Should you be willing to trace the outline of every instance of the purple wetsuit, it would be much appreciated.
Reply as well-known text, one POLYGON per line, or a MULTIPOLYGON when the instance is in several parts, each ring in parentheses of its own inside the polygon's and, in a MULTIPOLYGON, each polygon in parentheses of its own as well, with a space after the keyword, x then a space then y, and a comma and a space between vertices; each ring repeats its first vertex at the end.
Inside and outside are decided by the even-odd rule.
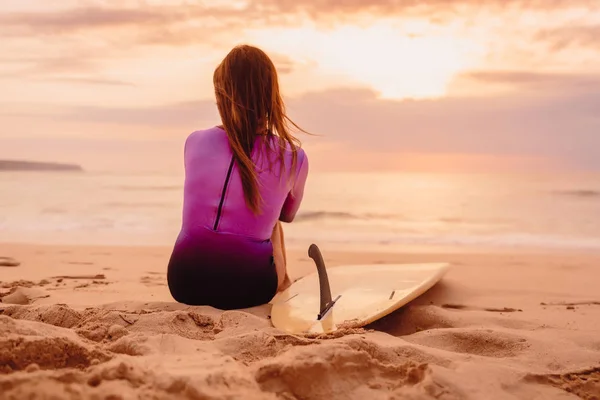
POLYGON ((285 152, 283 176, 280 169, 278 137, 269 135, 256 140, 252 153, 262 200, 261 213, 255 216, 245 203, 240 174, 233 160, 233 154, 225 131, 218 127, 194 132, 186 139, 184 153, 185 179, 182 227, 174 247, 169 264, 167 277, 171 293, 177 301, 192 305, 208 305, 223 309, 244 308, 267 303, 276 294, 277 276, 273 260, 273 247, 270 239, 277 220, 292 222, 301 202, 308 170, 308 160, 303 150, 298 148, 296 168, 292 171, 292 153, 289 149, 285 152), (269 169, 269 159, 272 165, 269 169))

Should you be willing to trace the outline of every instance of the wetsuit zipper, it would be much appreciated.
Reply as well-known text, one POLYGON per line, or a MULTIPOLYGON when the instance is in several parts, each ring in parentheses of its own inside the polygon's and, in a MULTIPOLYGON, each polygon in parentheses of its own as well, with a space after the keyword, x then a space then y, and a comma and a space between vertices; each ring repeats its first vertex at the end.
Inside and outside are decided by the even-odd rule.
POLYGON ((232 171, 234 164, 234 157, 232 157, 227 174, 223 187, 217 214, 214 225, 213 230, 217 230, 219 222, 221 217, 222 209, 227 189, 230 179, 232 172, 232 171))

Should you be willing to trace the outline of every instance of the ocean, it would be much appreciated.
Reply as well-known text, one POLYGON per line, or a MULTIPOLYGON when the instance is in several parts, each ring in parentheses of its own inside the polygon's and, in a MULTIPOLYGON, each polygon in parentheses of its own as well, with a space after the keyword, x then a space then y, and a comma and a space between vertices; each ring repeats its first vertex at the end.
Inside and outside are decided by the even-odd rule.
MULTIPOLYGON (((285 225, 286 241, 289 247, 306 247, 313 242, 324 248, 373 249, 395 252, 422 246, 438 246, 459 250, 463 248, 527 248, 589 250, 600 250, 600 175, 495 175, 471 174, 368 173, 312 173, 309 177, 303 204, 295 222, 285 225)), ((172 245, 180 231, 183 179, 182 174, 126 174, 91 172, 0 172, 0 241, 55 244, 172 245)))

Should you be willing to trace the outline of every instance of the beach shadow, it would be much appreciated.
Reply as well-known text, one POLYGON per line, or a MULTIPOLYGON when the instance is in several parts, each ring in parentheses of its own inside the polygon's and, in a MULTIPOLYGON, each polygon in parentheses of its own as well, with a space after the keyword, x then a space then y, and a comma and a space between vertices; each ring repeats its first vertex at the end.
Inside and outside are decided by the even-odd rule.
POLYGON ((455 303, 463 296, 465 288, 461 285, 450 281, 441 281, 425 293, 397 310, 380 319, 364 327, 366 328, 384 332, 394 336, 401 336, 410 335, 423 330, 455 327, 451 320, 443 316, 447 311, 443 309, 443 304, 455 303))
POLYGON ((461 297, 464 288, 455 283, 442 280, 426 292, 403 307, 407 307, 425 305, 440 305, 448 303, 461 297))

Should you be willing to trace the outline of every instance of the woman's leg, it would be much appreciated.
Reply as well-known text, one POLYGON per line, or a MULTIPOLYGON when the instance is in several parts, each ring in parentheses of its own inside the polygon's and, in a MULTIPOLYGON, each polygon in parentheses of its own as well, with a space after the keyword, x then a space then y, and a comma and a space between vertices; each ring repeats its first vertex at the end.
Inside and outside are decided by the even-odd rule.
POLYGON ((271 239, 274 254, 273 255, 278 278, 278 284, 277 293, 286 289, 292 284, 287 273, 287 262, 283 230, 280 222, 278 221, 274 227, 271 239))

